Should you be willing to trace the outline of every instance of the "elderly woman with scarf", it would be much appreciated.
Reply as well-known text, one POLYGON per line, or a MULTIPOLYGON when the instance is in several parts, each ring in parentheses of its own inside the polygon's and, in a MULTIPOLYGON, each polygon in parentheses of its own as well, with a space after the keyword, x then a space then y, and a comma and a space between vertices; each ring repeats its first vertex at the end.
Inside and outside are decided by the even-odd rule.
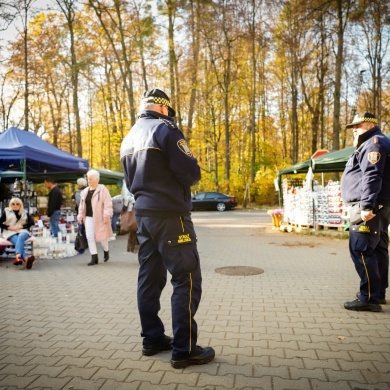
POLYGON ((2 234, 3 238, 9 241, 15 246, 16 254, 13 264, 18 265, 25 263, 27 269, 31 269, 35 258, 33 255, 26 257, 25 249, 24 249, 26 240, 30 237, 29 228, 34 225, 34 221, 24 208, 22 200, 18 198, 12 198, 9 203, 9 207, 5 208, 0 218, 0 226, 2 230, 2 234))
POLYGON ((87 266, 98 264, 98 258, 96 242, 100 242, 104 251, 104 261, 109 261, 109 248, 108 239, 113 236, 111 225, 111 218, 113 214, 112 199, 108 190, 104 185, 99 184, 100 176, 99 172, 92 169, 87 172, 88 187, 84 189, 81 193, 79 208, 77 219, 79 224, 84 223, 89 250, 91 254, 91 260, 87 266))

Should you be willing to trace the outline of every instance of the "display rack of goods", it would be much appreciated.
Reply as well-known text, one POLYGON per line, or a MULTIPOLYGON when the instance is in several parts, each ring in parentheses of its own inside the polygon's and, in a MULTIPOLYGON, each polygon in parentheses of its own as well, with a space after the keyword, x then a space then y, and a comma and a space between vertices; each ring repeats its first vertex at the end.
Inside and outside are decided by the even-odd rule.
POLYGON ((303 179, 298 179, 284 178, 282 181, 282 189, 283 195, 286 195, 295 189, 303 187, 304 181, 303 179))
POLYGON ((283 203, 284 207, 283 214, 284 216, 283 221, 289 223, 295 223, 295 216, 294 211, 297 206, 298 196, 297 194, 303 186, 304 181, 302 179, 298 179, 284 178, 282 181, 283 203))
POLYGON ((61 232, 59 232, 57 238, 51 236, 49 230, 44 227, 34 227, 32 231, 34 238, 34 255, 38 258, 51 259, 73 257, 79 253, 74 249, 74 245, 77 229, 73 224, 72 224, 65 227, 61 226, 61 232))
POLYGON ((339 226, 343 224, 343 220, 342 215, 344 211, 344 207, 343 202, 341 196, 341 191, 340 182, 336 181, 330 181, 327 186, 326 189, 328 201, 328 224, 331 226, 339 225, 339 226))
POLYGON ((297 191, 296 198, 296 205, 293 211, 293 223, 299 225, 313 225, 313 197, 311 189, 306 188, 302 188, 297 191))
POLYGON ((312 191, 307 188, 292 188, 289 192, 284 198, 284 221, 290 224, 295 225, 313 225, 313 200, 312 191))
POLYGON ((322 187, 317 189, 316 196, 317 201, 316 214, 316 223, 319 225, 325 225, 329 224, 328 200, 328 197, 326 192, 324 188, 322 187))

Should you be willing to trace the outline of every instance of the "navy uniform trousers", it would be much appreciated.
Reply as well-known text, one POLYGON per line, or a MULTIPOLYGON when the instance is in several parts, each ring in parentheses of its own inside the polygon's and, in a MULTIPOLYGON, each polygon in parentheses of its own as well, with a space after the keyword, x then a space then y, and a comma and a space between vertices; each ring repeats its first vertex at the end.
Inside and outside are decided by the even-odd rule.
POLYGON ((194 317, 199 305, 202 290, 201 285, 202 281, 199 257, 196 242, 196 236, 190 216, 162 217, 136 216, 138 228, 137 237, 140 245, 138 254, 139 264, 138 286, 137 299, 142 331, 143 344, 152 344, 162 340, 165 331, 164 326, 158 314, 160 308, 160 297, 167 280, 167 270, 172 275, 171 282, 173 289, 171 300, 173 338, 172 345, 174 354, 190 353, 197 343, 197 324, 194 317))
POLYGON ((349 247, 351 256, 357 272, 360 277, 360 300, 366 302, 378 304, 380 300, 385 298, 386 290, 388 286, 389 258, 388 247, 389 241, 388 228, 390 221, 390 207, 384 207, 376 213, 376 217, 365 223, 369 228, 370 232, 359 232, 359 227, 363 224, 351 226, 349 237, 349 247))

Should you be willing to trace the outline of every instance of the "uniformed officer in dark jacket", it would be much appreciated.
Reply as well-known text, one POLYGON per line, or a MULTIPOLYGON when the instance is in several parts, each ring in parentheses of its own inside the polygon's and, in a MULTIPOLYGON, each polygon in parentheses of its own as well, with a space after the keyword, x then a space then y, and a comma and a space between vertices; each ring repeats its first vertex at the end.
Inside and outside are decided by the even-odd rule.
POLYGON ((143 342, 142 355, 151 356, 161 351, 173 349, 171 363, 174 368, 183 368, 193 364, 204 364, 210 362, 215 356, 214 348, 197 346, 197 324, 194 318, 201 298, 201 273, 199 256, 196 243, 197 239, 190 214, 192 208, 190 187, 200 180, 200 169, 187 144, 182 133, 172 120, 175 114, 167 95, 161 89, 153 89, 144 93, 140 107, 140 113, 136 123, 122 142, 120 153, 127 187, 135 198, 135 211, 138 228, 137 237, 140 245, 138 255, 140 265, 138 279, 138 308, 141 322, 143 342), (164 326, 158 314, 160 307, 160 297, 167 280, 167 269, 172 276, 171 280, 173 291, 171 299, 173 338, 165 335, 164 326))
POLYGON ((382 133, 377 124, 377 120, 373 114, 368 113, 356 115, 351 123, 345 127, 353 129, 355 151, 349 160, 344 171, 341 181, 342 198, 345 203, 351 205, 350 214, 350 222, 349 245, 350 253, 360 278, 360 290, 356 295, 357 299, 353 301, 344 303, 344 307, 348 310, 382 312, 381 304, 386 304, 385 296, 388 285, 389 260, 388 245, 388 228, 390 221, 390 139, 382 133))

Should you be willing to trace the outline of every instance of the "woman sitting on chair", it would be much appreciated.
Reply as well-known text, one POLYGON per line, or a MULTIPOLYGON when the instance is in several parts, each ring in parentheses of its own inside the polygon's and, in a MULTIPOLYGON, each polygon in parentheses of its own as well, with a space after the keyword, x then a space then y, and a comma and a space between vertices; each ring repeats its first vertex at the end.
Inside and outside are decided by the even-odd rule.
POLYGON ((24 208, 22 200, 18 198, 13 198, 10 200, 9 207, 5 208, 0 218, 0 226, 2 230, 2 234, 3 238, 11 242, 15 246, 16 254, 13 264, 18 265, 25 263, 27 269, 31 269, 35 259, 33 255, 26 257, 25 249, 24 248, 26 240, 30 237, 29 228, 34 225, 34 221, 24 208))

